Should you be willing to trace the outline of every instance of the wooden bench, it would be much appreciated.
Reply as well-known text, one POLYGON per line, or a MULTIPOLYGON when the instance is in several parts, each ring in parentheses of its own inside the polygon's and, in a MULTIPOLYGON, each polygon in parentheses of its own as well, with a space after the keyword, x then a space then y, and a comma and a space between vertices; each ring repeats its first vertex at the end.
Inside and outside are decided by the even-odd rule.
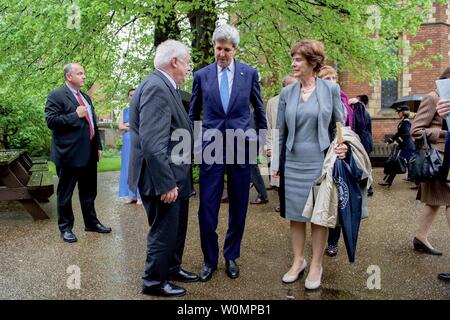
POLYGON ((30 170, 31 175, 29 180, 27 184, 27 187, 30 192, 38 201, 43 202, 48 202, 48 198, 54 193, 53 180, 53 176, 49 169, 48 164, 46 160, 41 160, 35 161, 33 158, 33 164, 30 170))
POLYGON ((388 158, 391 152, 391 146, 389 146, 384 143, 378 143, 380 142, 376 143, 373 143, 373 149, 369 156, 373 167, 383 167, 385 162, 388 158))
POLYGON ((54 193, 53 178, 48 169, 48 164, 44 159, 33 161, 28 155, 25 150, 0 150, 0 200, 9 201, 19 201, 32 216, 35 219, 48 219, 49 217, 37 201, 48 201, 48 198, 54 193))

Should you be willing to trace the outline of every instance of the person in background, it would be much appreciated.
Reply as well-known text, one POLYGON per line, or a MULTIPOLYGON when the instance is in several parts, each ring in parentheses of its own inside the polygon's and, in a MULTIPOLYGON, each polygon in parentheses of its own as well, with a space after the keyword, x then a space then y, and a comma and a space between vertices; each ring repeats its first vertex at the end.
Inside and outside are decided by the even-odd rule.
POLYGON ((63 68, 65 85, 49 94, 47 100, 45 110, 45 117, 48 128, 52 130, 52 141, 51 158, 56 166, 56 170, 59 180, 57 188, 57 206, 58 224, 62 240, 69 243, 77 242, 78 240, 72 230, 74 225, 74 216, 72 206, 72 199, 74 188, 78 183, 78 193, 85 226, 85 232, 111 233, 112 229, 101 224, 97 217, 94 203, 97 193, 97 163, 102 157, 102 146, 96 120, 95 111, 90 97, 81 91, 86 79, 84 68, 80 64, 70 63, 63 68))
MULTIPOLYGON (((393 144, 398 146, 398 150, 400 150, 399 156, 409 161, 409 159, 414 155, 415 147, 411 137, 411 121, 409 120, 410 110, 407 105, 402 105, 397 108, 398 115, 401 120, 397 127, 397 131, 395 135, 389 139, 386 143, 389 144, 393 144)), ((395 178, 396 174, 389 174, 384 177, 383 181, 378 184, 384 186, 391 186, 395 178)))
MULTIPOLYGON (((368 155, 372 152, 373 148, 372 129, 371 118, 370 114, 366 109, 369 103, 369 99, 367 95, 358 95, 357 97, 349 100, 350 105, 353 110, 353 117, 352 130, 359 136, 362 143, 368 155)), ((368 191, 368 196, 373 196, 373 191, 371 186, 368 191)))
POLYGON ((257 198, 253 201, 250 201, 250 204, 256 204, 254 205, 263 204, 269 202, 267 190, 264 183, 258 164, 251 164, 251 187, 255 187, 256 190, 258 194, 257 198))
MULTIPOLYGON (((413 246, 416 251, 432 255, 442 255, 442 253, 434 248, 428 240, 428 235, 432 224, 439 210, 440 206, 445 206, 446 210, 447 223, 450 227, 450 184, 446 182, 447 176, 443 175, 420 184, 416 198, 425 204, 422 210, 418 229, 413 240, 413 246)), ((422 99, 421 103, 412 124, 411 134, 414 140, 422 139, 423 129, 426 129, 428 137, 431 147, 439 151, 441 157, 444 157, 446 135, 448 134, 448 127, 440 116, 437 111, 443 116, 446 112, 448 101, 443 101, 439 102, 440 98, 437 91, 433 91, 422 99)), ((441 75, 438 79, 450 79, 450 66, 441 75)))
MULTIPOLYGON (((327 247, 325 251, 328 256, 332 257, 336 255, 338 250, 338 243, 340 236, 341 230, 341 226, 337 226, 333 229, 329 228, 328 243, 327 247)), ((340 97, 341 101, 347 112, 347 117, 344 119, 346 126, 350 126, 353 130, 353 109, 349 104, 349 100, 346 94, 340 89, 340 97)), ((322 67, 317 76, 321 79, 331 81, 337 83, 338 79, 338 75, 336 71, 333 67, 327 65, 322 67)))
MULTIPOLYGON (((349 104, 349 98, 341 88, 340 95, 341 101, 345 108, 347 117, 344 120, 346 126, 350 126, 353 130, 353 110, 349 104)), ((318 74, 318 77, 323 80, 333 81, 331 82, 337 83, 338 79, 338 75, 336 70, 333 67, 326 65, 321 68, 321 69, 318 74)))
MULTIPOLYGON (((267 101, 266 116, 268 131, 266 149, 266 155, 269 159, 268 166, 272 173, 271 166, 273 150, 273 144, 274 132, 272 132, 276 127, 277 116, 279 103, 279 99, 280 95, 278 94, 267 101)), ((296 78, 290 75, 286 75, 282 81, 282 88, 283 88, 293 83, 298 82, 296 78)), ((279 186, 279 177, 274 177, 270 176, 270 186, 278 188, 279 186)), ((275 207, 275 212, 280 212, 280 207, 279 205, 275 207)))
MULTIPOLYGON (((119 197, 124 197, 126 198, 124 202, 126 204, 136 203, 138 205, 142 205, 142 201, 139 194, 138 190, 133 191, 129 189, 128 180, 129 159, 130 155, 130 145, 129 122, 129 106, 122 111, 119 120, 119 129, 123 132, 122 137, 121 160, 121 168, 119 180, 119 197)), ((130 89, 128 92, 128 100, 130 103, 136 89, 130 89)))
MULTIPOLYGON (((254 186, 258 194, 256 199, 249 203, 255 205, 264 204, 269 202, 267 190, 265 185, 264 180, 261 174, 258 163, 258 155, 257 158, 257 163, 251 164, 251 184, 250 189, 254 186)), ((254 114, 253 110, 250 106, 250 128, 255 129, 254 114)), ((257 146, 257 152, 259 156, 259 143, 257 146)))

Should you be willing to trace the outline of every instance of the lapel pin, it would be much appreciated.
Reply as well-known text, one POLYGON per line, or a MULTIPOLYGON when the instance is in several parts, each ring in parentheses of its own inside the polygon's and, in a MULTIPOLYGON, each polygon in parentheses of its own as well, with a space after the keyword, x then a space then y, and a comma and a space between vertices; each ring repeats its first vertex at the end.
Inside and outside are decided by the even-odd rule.
POLYGON ((241 73, 239 74, 243 76, 245 74, 243 72, 239 72, 241 73))

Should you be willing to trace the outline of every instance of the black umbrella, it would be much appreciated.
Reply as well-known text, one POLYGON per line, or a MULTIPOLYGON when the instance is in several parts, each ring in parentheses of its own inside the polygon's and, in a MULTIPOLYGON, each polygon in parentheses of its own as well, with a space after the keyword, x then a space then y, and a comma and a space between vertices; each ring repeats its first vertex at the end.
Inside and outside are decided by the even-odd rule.
POLYGON ((414 94, 416 95, 405 96, 398 99, 389 107, 397 110, 398 107, 402 105, 408 105, 411 111, 416 113, 421 103, 422 99, 425 95, 426 94, 414 94))
POLYGON ((363 171, 358 168, 349 148, 346 159, 343 160, 339 159, 336 160, 333 170, 333 179, 338 189, 338 195, 339 199, 338 204, 338 215, 343 234, 349 260, 352 264, 355 260, 355 256, 362 211, 362 194, 359 184, 363 171))

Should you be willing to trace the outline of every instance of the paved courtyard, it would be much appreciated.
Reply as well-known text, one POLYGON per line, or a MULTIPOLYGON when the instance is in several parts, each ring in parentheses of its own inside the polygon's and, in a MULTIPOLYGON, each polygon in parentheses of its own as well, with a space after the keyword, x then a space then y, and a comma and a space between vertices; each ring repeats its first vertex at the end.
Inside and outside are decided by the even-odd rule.
MULTIPOLYGON (((412 248, 412 241, 422 205, 415 201, 416 191, 410 190, 410 184, 398 176, 390 189, 382 188, 376 184, 382 177, 382 169, 374 169, 375 182, 375 193, 369 201, 369 218, 363 221, 359 238, 356 264, 352 267, 348 262, 342 238, 338 256, 333 258, 324 257, 324 273, 321 290, 307 293, 304 288, 304 277, 292 285, 283 285, 280 278, 290 268, 291 250, 288 223, 272 210, 278 201, 275 192, 269 190, 270 202, 264 205, 250 205, 240 259, 241 275, 237 280, 230 280, 225 273, 223 257, 219 262, 219 267, 209 282, 183 285, 189 291, 183 299, 205 300, 254 299, 297 300, 345 299, 450 299, 450 284, 437 280, 438 272, 450 272, 450 231, 442 208, 433 226, 429 239, 434 246, 443 252, 443 256, 433 256, 417 253, 412 248), (380 289, 369 289, 366 283, 372 284, 368 270, 380 271, 380 289)), ((55 195, 45 207, 51 214, 51 219, 35 222, 18 203, 0 202, 0 299, 158 299, 141 295, 141 276, 144 267, 148 226, 143 208, 124 204, 116 197, 119 172, 99 173, 96 207, 100 221, 114 229, 111 234, 105 235, 84 232, 77 194, 74 196, 75 226, 74 231, 80 241, 74 244, 68 244, 60 240, 56 220, 55 195), (67 284, 75 284, 71 280, 76 270, 80 270, 80 289, 70 289, 67 284)), ((198 272, 202 263, 197 215, 198 197, 193 197, 190 206, 190 219, 183 266, 186 270, 198 272)), ((219 217, 219 240, 222 245, 226 229, 228 205, 222 205, 219 217)), ((307 241, 306 257, 310 262, 311 246, 307 241)), ((256 196, 253 188, 251 198, 256 196)))

